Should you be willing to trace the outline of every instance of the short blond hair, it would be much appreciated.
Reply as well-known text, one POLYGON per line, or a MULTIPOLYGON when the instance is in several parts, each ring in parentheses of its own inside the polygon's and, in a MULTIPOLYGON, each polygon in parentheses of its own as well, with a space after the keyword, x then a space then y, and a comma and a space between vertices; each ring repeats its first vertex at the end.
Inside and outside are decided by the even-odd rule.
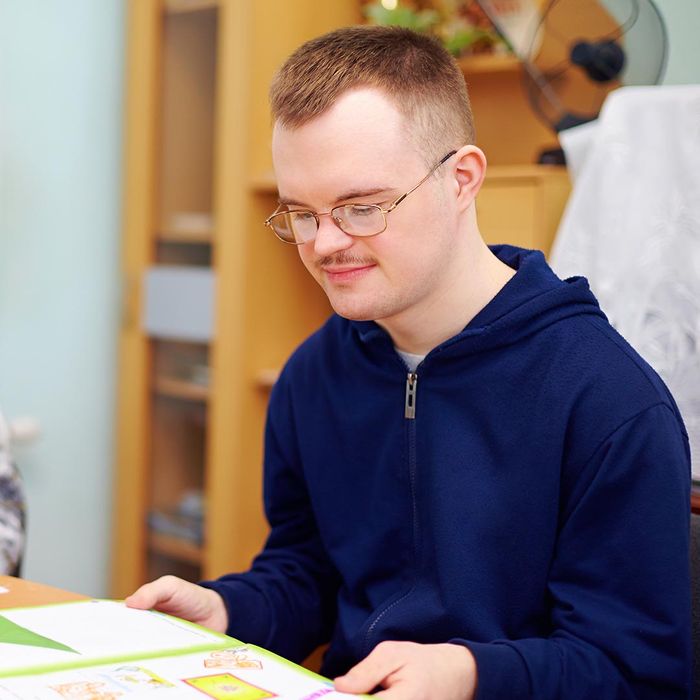
POLYGON ((475 137, 472 112, 463 75, 456 62, 437 40, 402 28, 374 26, 356 26, 339 29, 306 42, 289 57, 274 77, 270 90, 270 101, 273 120, 290 129, 298 128, 324 113, 347 91, 363 87, 375 87, 388 97, 405 119, 417 150, 430 163, 448 151, 474 142, 475 137))

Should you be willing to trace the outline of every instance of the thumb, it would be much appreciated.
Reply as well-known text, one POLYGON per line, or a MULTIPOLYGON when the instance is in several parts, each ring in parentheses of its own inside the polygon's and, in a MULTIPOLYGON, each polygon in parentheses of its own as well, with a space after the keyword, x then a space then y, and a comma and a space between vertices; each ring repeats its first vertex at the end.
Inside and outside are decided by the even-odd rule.
POLYGON ((367 657, 355 666, 346 674, 335 679, 335 687, 339 692, 354 693, 366 693, 370 692, 379 685, 389 676, 395 672, 401 666, 396 657, 390 654, 385 654, 381 644, 367 657))
POLYGON ((160 578, 141 587, 124 601, 129 608, 153 609, 185 619, 210 628, 219 632, 225 632, 228 625, 228 613, 222 598, 219 594, 214 591, 176 577, 168 575, 160 578))
POLYGON ((125 604, 129 607, 141 609, 153 609, 159 601, 158 589, 150 583, 143 585, 130 595, 124 599, 125 604))
POLYGON ((143 585, 125 599, 125 604, 129 607, 144 609, 156 609, 168 613, 178 607, 179 599, 186 597, 187 587, 195 585, 172 576, 164 576, 143 585))

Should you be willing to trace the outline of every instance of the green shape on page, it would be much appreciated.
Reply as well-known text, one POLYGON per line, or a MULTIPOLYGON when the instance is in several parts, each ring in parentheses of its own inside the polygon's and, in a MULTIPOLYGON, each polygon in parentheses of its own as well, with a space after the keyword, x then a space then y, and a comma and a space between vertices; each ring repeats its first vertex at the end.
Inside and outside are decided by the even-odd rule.
POLYGON ((59 642, 38 634, 13 622, 5 617, 0 616, 0 643, 12 644, 45 648, 60 650, 78 654, 79 652, 59 642))

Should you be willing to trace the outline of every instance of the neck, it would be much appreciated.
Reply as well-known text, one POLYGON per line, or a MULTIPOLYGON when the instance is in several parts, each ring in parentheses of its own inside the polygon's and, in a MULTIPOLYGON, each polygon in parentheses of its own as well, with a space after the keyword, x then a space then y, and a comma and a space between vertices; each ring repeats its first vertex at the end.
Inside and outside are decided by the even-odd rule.
POLYGON ((500 261, 488 248, 475 227, 473 234, 465 238, 467 242, 461 254, 454 257, 454 263, 445 273, 439 289, 419 305, 410 308, 394 317, 377 321, 390 335, 396 347, 406 352, 423 355, 463 330, 466 326, 496 295, 516 272, 500 261))

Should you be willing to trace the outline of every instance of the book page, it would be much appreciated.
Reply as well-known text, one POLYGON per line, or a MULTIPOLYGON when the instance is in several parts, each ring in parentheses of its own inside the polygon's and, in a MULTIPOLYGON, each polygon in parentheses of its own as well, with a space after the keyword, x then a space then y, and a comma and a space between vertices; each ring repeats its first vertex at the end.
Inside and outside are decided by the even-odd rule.
POLYGON ((37 700, 165 700, 193 699, 206 700, 207 696, 216 700, 263 700, 268 697, 283 700, 335 700, 359 697, 336 692, 331 682, 255 647, 238 646, 229 648, 163 658, 135 659, 125 663, 114 663, 85 668, 12 678, 0 678, 0 700, 17 700, 22 697, 37 700))
POLYGON ((226 645, 240 644, 235 640, 175 618, 151 611, 129 609, 120 601, 92 600, 53 605, 0 610, 0 676, 25 671, 31 668, 82 665, 97 660, 105 661, 189 650, 210 649, 226 645))

